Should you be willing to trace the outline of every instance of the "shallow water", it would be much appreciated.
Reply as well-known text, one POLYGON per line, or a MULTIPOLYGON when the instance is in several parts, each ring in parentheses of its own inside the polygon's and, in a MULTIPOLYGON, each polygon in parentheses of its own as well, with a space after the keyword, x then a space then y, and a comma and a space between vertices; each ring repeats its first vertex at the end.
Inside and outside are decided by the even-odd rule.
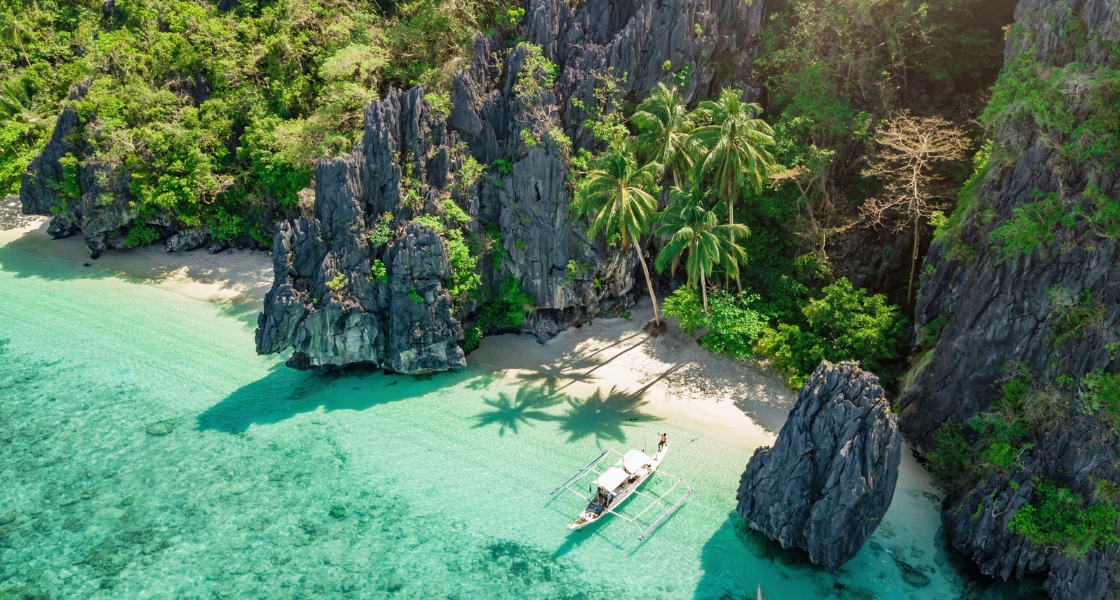
POLYGON ((641 398, 619 396, 576 398, 473 368, 421 379, 369 371, 321 375, 291 371, 278 359, 253 354, 253 311, 198 301, 163 289, 98 274, 76 263, 20 250, 18 241, 0 247, 0 591, 55 598, 749 598, 760 583, 767 598, 1026 598, 1029 594, 960 575, 937 542, 939 498, 908 456, 893 505, 870 543, 834 577, 805 563, 800 553, 782 552, 746 533, 732 512, 737 479, 753 449, 715 441, 687 422, 658 421, 644 410, 641 398), (605 448, 653 447, 657 431, 667 431, 673 445, 662 468, 686 479, 696 490, 685 506, 642 543, 634 526, 616 518, 571 535, 564 526, 581 506, 574 496, 549 497, 550 490, 605 448))

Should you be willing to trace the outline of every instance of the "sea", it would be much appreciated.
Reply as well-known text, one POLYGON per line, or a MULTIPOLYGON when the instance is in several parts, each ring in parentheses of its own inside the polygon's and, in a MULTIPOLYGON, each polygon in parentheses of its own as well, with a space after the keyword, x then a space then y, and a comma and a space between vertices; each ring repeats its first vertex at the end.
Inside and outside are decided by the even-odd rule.
MULTIPOLYGON (((734 512, 737 481, 755 448, 712 439, 701 426, 650 415, 639 397, 602 394, 571 396, 547 378, 513 377, 472 364, 461 371, 409 377, 364 368, 325 374, 286 369, 283 356, 257 356, 253 350, 257 305, 201 301, 146 282, 84 266, 82 261, 45 255, 16 239, 0 246, 0 598, 70 599, 353 598, 432 599, 753 599, 760 590, 768 600, 839 599, 1043 599, 1036 582, 1008 584, 983 578, 947 548, 940 526, 941 495, 907 452, 897 490, 882 524, 856 557, 833 575, 749 530, 734 512), (692 489, 684 503, 643 540, 638 524, 614 516, 576 533, 565 528, 585 502, 559 485, 604 450, 652 449, 660 432, 667 432, 671 447, 661 468, 686 482, 668 496, 692 489)), ((620 510, 635 517, 644 507, 637 498, 620 510)), ((649 487, 658 496, 675 480, 663 478, 649 487)))

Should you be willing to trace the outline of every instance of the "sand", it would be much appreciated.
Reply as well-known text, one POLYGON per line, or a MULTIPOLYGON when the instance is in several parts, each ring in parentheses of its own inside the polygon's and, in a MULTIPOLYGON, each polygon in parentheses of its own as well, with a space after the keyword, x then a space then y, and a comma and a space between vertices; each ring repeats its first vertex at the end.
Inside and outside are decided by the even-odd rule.
POLYGON ((46 233, 47 221, 46 217, 21 215, 18 198, 10 196, 0 202, 0 245, 11 245, 22 250, 80 263, 103 274, 154 285, 201 300, 218 302, 247 310, 252 306, 257 311, 272 283, 273 275, 269 253, 265 251, 227 250, 217 254, 210 254, 205 249, 188 252, 168 253, 162 244, 133 250, 104 252, 97 260, 92 260, 80 234, 55 241, 46 233))
MULTIPOLYGON (((684 335, 671 318, 667 333, 654 339, 642 331, 642 325, 653 316, 649 298, 642 298, 629 319, 605 318, 563 332, 546 344, 539 344, 534 336, 510 334, 485 338, 467 362, 554 392, 582 398, 601 397, 607 405, 619 401, 729 443, 749 448, 772 444, 794 401, 794 396, 763 364, 720 357, 701 348, 692 337, 684 335)), ((154 285, 201 300, 232 305, 252 320, 272 282, 271 261, 268 252, 232 250, 210 255, 206 250, 168 254, 161 245, 126 251, 106 251, 98 260, 91 260, 80 235, 55 241, 46 234, 46 218, 21 215, 17 197, 0 200, 0 245, 12 245, 22 250, 85 264, 105 274, 154 285)))

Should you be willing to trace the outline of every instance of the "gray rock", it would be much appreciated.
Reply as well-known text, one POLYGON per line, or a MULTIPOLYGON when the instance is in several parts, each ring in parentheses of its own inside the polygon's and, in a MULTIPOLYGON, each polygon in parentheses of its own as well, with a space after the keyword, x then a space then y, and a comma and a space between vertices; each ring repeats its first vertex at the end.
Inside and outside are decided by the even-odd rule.
POLYGON ((192 251, 206 246, 210 240, 210 234, 208 228, 190 228, 192 229, 183 230, 171 236, 167 240, 167 252, 173 252, 192 251))
MULTIPOLYGON (((1070 160, 1055 149, 1069 141, 1038 130, 1030 120, 1012 120, 992 134, 1017 159, 993 166, 980 190, 978 205, 963 222, 959 240, 935 240, 924 262, 915 313, 915 343, 928 342, 933 349, 906 375, 899 399, 901 429, 918 449, 929 450, 935 446, 934 433, 945 423, 962 423, 993 408, 1008 366, 1023 366, 1047 381, 1062 373, 1076 379, 1098 369, 1114 372, 1118 369, 1107 348, 1120 338, 1120 264, 1116 241, 1097 235, 1086 222, 1056 229, 1053 242, 1006 261, 992 242, 992 232, 1013 217, 1015 210, 1053 191, 1070 207, 1091 207, 1083 192, 1092 184, 1110 198, 1120 197, 1120 172, 1114 166, 1070 160), (1062 318, 1046 292, 1057 286, 1076 296, 1086 291, 1096 304, 1099 318, 1060 347, 1053 336, 1062 318), (941 317, 944 323, 935 338, 927 326, 941 317), (973 254, 951 252, 950 244, 971 247, 973 254)), ((984 574, 1004 578, 1048 574, 1045 587, 1056 600, 1098 600, 1115 598, 1120 580, 1120 546, 1093 548, 1077 559, 1034 545, 1008 529, 1017 511, 1033 500, 1033 478, 1043 476, 1089 499, 1095 480, 1120 481, 1120 435, 1110 424, 1085 413, 1072 397, 1063 414, 1042 426, 1010 475, 996 471, 952 491, 941 517, 952 546, 973 560, 984 574)), ((1088 65, 1115 65, 1114 46, 1120 42, 1120 8, 1114 0, 1021 0, 1016 9, 1016 24, 1004 50, 1008 63, 1028 51, 1038 63, 1059 67, 1076 60, 1088 65)), ((1096 109, 1072 97, 1063 109, 1080 121, 1096 109)))
POLYGON ((170 434, 174 430, 175 424, 174 419, 166 419, 149 424, 146 428, 146 433, 155 436, 162 436, 170 434))
POLYGON ((833 572, 854 555, 877 528, 893 497, 903 441, 877 378, 849 361, 833 365, 823 361, 805 384, 773 448, 759 448, 750 460, 740 482, 737 511, 751 527, 780 542, 784 548, 798 547, 809 552, 809 559, 833 572))

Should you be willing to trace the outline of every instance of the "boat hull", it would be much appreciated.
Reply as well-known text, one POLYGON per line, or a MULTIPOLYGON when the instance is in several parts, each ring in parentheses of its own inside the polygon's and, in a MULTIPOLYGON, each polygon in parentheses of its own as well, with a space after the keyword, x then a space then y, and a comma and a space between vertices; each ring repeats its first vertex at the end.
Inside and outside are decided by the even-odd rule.
MULTIPOLYGON (((649 469, 634 482, 624 488, 622 492, 618 493, 610 505, 609 510, 613 510, 623 504, 656 470, 662 461, 668 449, 668 444, 653 456, 649 464, 649 469)), ((577 518, 567 526, 569 530, 579 530, 596 522, 608 513, 608 509, 596 514, 593 510, 595 504, 593 500, 588 506, 577 518)))

